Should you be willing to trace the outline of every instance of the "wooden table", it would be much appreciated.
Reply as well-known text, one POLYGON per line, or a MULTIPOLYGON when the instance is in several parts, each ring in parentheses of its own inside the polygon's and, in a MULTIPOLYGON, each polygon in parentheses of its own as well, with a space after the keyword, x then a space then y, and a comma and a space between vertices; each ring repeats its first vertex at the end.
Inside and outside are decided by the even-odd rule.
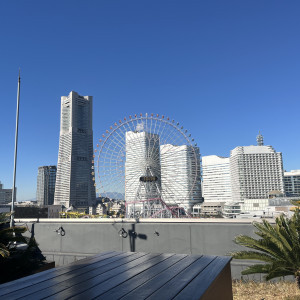
POLYGON ((117 252, 113 251, 99 254, 73 263, 65 266, 49 270, 0 285, 0 299, 28 299, 32 300, 41 299, 98 299, 160 299, 220 299, 224 300, 232 299, 232 291, 230 267, 231 258, 227 257, 175 254, 162 254, 127 252, 117 252))

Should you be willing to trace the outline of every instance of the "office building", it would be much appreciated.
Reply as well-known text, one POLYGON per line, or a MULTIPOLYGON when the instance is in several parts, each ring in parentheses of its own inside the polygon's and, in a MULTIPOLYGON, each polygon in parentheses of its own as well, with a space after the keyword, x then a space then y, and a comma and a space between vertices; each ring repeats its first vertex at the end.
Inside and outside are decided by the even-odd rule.
POLYGON ((237 202, 226 202, 224 205, 223 210, 223 214, 224 218, 234 218, 238 217, 241 213, 242 212, 241 208, 241 204, 237 202))
POLYGON ((227 202, 232 200, 231 190, 230 163, 229 157, 222 157, 214 155, 208 156, 202 156, 202 195, 204 198, 204 202, 227 202))
POLYGON ((177 145, 166 144, 160 146, 161 160, 161 175, 162 195, 165 202, 171 206, 174 204, 184 208, 187 212, 191 213, 194 205, 202 201, 201 186, 200 157, 199 148, 186 145, 177 146, 177 145))
POLYGON ((232 190, 232 198, 234 202, 243 203, 243 211, 262 210, 268 205, 268 200, 270 192, 284 193, 283 174, 282 154, 274 150, 272 146, 264 146, 262 137, 260 134, 257 138, 258 144, 257 146, 241 146, 237 147, 231 151, 230 162, 230 167, 232 190))
POLYGON ((286 196, 291 197, 300 197, 300 170, 292 170, 289 172, 284 172, 284 185, 286 196))
POLYGON ((53 205, 54 201, 55 184, 56 178, 56 173, 57 169, 56 166, 42 166, 38 168, 37 185, 36 200, 38 205, 53 205))
POLYGON ((55 191, 54 204, 63 205, 66 207, 87 208, 93 205, 96 199, 94 179, 92 174, 93 160, 93 141, 92 118, 92 96, 81 96, 73 91, 67 96, 61 97, 61 108, 60 131, 59 148, 56 180, 55 191))
MULTIPOLYGON (((152 134, 142 130, 140 131, 130 131, 126 132, 126 151, 125 174, 125 202, 139 202, 160 197, 161 191, 161 184, 160 179, 161 175, 160 166, 159 141, 159 136, 156 134, 152 134), (144 182, 140 179, 143 177, 156 178, 156 180, 149 182, 144 182)), ((143 205, 135 205, 135 210, 140 210, 143 205)), ((129 204, 128 211, 134 206, 129 204)))
POLYGON ((204 202, 201 206, 201 216, 217 216, 221 217, 222 215, 223 210, 225 203, 223 202, 213 202, 209 201, 211 202, 204 202))
MULTIPOLYGON (((11 203, 12 199, 12 189, 3 189, 3 185, 0 181, 0 204, 6 204, 11 203)), ((15 196, 15 202, 16 200, 16 194, 15 196)), ((16 189, 15 190, 16 192, 16 189)))

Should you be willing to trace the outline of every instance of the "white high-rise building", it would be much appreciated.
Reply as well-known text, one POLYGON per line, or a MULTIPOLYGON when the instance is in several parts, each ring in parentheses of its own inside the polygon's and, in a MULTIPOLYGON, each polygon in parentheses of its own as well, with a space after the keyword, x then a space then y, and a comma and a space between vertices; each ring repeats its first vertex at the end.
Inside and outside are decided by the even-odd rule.
POLYGON ((125 174, 125 201, 130 202, 147 200, 157 197, 161 193, 160 172, 159 136, 157 134, 153 134, 143 131, 128 131, 126 134, 126 151, 125 174), (142 176, 157 177, 157 180, 153 181, 153 183, 146 186, 141 180, 142 176))
POLYGON ((222 157, 214 155, 208 156, 202 156, 202 195, 204 198, 204 202, 227 202, 232 200, 231 188, 230 165, 230 161, 229 157, 222 157))
POLYGON ((231 151, 230 162, 230 167, 233 201, 245 204, 244 205, 243 211, 261 210, 265 208, 268 204, 269 193, 275 191, 282 193, 284 193, 283 174, 282 154, 274 150, 272 146, 264 146, 262 137, 260 134, 257 138, 258 144, 257 146, 247 146, 237 147, 231 151))
POLYGON ((201 201, 200 153, 199 148, 185 145, 179 146, 168 144, 160 145, 161 161, 161 180, 163 200, 168 204, 177 204, 190 213, 193 205, 201 201))
POLYGON ((93 162, 93 142, 92 119, 92 96, 81 96, 73 91, 67 96, 61 97, 61 111, 60 134, 58 159, 54 203, 68 207, 72 205, 76 207, 87 207, 91 206, 95 200, 95 189, 92 172, 93 162))

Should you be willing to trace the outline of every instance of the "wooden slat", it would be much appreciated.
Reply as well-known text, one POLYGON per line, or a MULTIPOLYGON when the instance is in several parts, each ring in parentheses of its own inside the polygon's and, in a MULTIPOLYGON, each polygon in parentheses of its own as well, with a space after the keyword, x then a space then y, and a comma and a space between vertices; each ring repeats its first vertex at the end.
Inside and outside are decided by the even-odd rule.
POLYGON ((43 299, 47 297, 54 299, 66 299, 69 293, 77 292, 79 290, 84 290, 90 286, 94 284, 94 282, 102 279, 104 281, 115 275, 125 271, 129 268, 142 263, 145 258, 151 254, 141 253, 131 253, 132 255, 124 257, 120 260, 96 269, 89 272, 62 282, 57 282, 57 284, 50 287, 46 289, 41 290, 22 298, 23 299, 43 299))
POLYGON ((213 256, 203 256, 197 260, 192 264, 173 278, 163 286, 159 289, 154 292, 148 299, 154 300, 161 299, 171 299, 177 295, 179 291, 180 291, 186 286, 200 273, 217 257, 213 256))
POLYGON ((195 299, 196 300, 203 296, 206 291, 222 271, 230 262, 232 258, 222 257, 216 257, 216 259, 210 264, 208 268, 206 268, 185 287, 174 299, 179 300, 191 299, 191 300, 195 299))
MULTIPOLYGON (((0 297, 6 300, 21 299, 35 300, 42 299, 100 299, 120 299, 124 300, 149 299, 174 299, 178 300, 189 299, 199 299, 203 296, 206 300, 216 292, 216 288, 219 284, 220 277, 227 287, 227 280, 230 275, 230 257, 224 257, 178 254, 153 254, 129 252, 117 252, 111 251, 81 260, 69 265, 50 270, 5 284, 0 286, 0 297)), ((228 300, 231 289, 229 287, 228 300)))
MULTIPOLYGON (((82 293, 78 293, 78 291, 72 291, 72 295, 71 299, 91 299, 100 295, 126 281, 142 272, 151 267, 168 258, 171 254, 163 254, 158 255, 150 257, 144 260, 143 263, 135 267, 125 271, 120 274, 115 274, 115 276, 109 278, 105 281, 95 281, 93 285, 89 289, 85 288, 85 289, 82 293)), ((55 299, 63 299, 66 297, 59 298, 59 297, 55 299)))
POLYGON ((55 277, 72 271, 81 268, 86 267, 87 264, 95 262, 113 256, 120 255, 120 252, 111 251, 109 252, 105 252, 95 256, 79 260, 69 265, 56 268, 45 271, 32 275, 13 281, 0 285, 0 297, 10 292, 14 286, 14 290, 24 288, 55 277))
POLYGON ((174 255, 155 265, 142 272, 130 279, 126 281, 103 294, 94 299, 118 299, 140 286, 151 279, 180 261, 188 255, 174 255))
POLYGON ((70 285, 69 282, 81 282, 81 279, 88 274, 90 274, 86 276, 94 276, 100 272, 105 272, 105 270, 109 270, 115 266, 120 266, 122 259, 127 258, 130 260, 134 260, 137 256, 141 256, 144 254, 130 253, 119 253, 119 255, 103 259, 92 264, 87 265, 86 267, 75 270, 52 278, 27 287, 22 289, 19 289, 4 296, 12 300, 13 299, 18 299, 19 297, 26 298, 27 296, 32 297, 30 296, 36 292, 38 297, 39 292, 49 291, 55 289, 59 286, 63 286, 65 289, 66 284, 70 285))
POLYGON ((174 277, 185 269, 201 257, 202 256, 193 255, 191 256, 187 256, 169 268, 165 270, 158 275, 132 291, 123 297, 122 300, 141 299, 145 299, 150 296, 154 292, 159 289, 163 286, 174 277))

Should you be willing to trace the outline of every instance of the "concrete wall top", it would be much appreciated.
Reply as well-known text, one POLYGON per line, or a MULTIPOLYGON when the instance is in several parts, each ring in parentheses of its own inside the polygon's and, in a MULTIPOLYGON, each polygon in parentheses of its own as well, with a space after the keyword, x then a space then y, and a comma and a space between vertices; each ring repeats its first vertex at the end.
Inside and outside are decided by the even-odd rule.
MULTIPOLYGON (((251 224, 255 221, 258 222, 262 222, 263 219, 256 218, 242 219, 207 219, 209 218, 203 219, 177 219, 167 218, 161 219, 157 218, 141 219, 136 219, 106 218, 89 219, 81 218, 67 219, 61 218, 63 219, 57 218, 43 218, 37 219, 35 218, 31 219, 15 219, 15 223, 75 223, 118 223, 174 223, 178 224, 187 223, 187 224, 200 223, 234 224, 251 224)), ((268 222, 273 223, 275 222, 274 219, 268 219, 268 222)))

